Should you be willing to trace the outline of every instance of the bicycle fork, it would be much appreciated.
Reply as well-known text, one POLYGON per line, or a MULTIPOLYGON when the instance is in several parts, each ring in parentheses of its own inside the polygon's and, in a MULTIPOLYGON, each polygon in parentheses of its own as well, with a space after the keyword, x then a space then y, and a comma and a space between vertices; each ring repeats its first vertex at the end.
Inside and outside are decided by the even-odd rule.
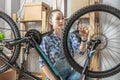
POLYGON ((95 52, 95 50, 97 47, 101 42, 99 39, 95 41, 89 53, 85 62, 83 70, 81 76, 80 80, 88 80, 87 75, 88 77, 88 70, 90 66, 91 59, 95 52))

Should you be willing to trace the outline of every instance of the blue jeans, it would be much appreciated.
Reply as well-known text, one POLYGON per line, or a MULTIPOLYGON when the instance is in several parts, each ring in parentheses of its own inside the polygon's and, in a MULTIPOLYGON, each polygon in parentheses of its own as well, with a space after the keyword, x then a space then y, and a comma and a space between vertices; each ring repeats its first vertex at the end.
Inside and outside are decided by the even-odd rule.
MULTIPOLYGON (((80 73, 79 73, 76 71, 72 70, 70 73, 66 72, 66 74, 62 75, 61 74, 62 80, 80 80, 80 73)), ((49 80, 47 77, 46 80, 49 80)))
POLYGON ((66 77, 65 76, 63 80, 80 80, 80 73, 76 72, 78 71, 73 70, 69 73, 68 74, 66 77))
POLYGON ((69 64, 66 60, 65 58, 58 60, 55 65, 54 65, 57 71, 59 72, 62 79, 63 80, 79 80, 80 78, 80 73, 76 72, 78 71, 73 70, 69 64))

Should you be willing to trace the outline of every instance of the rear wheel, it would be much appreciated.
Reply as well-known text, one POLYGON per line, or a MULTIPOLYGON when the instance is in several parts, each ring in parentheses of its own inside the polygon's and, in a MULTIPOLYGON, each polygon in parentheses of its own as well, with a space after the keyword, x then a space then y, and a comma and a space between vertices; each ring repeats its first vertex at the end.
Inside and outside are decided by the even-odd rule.
POLYGON ((8 61, 11 65, 12 64, 15 62, 19 55, 20 51, 20 44, 14 45, 16 46, 11 46, 9 47, 4 44, 5 41, 9 41, 13 40, 18 39, 20 38, 20 34, 17 26, 13 20, 11 19, 13 18, 11 18, 6 14, 2 12, 0 12, 0 36, 1 34, 0 41, 0 73, 4 72, 5 71, 11 67, 9 66, 3 61, 7 60, 7 63, 8 61))
POLYGON ((87 54, 89 50, 88 48, 86 51, 86 53, 82 54, 75 54, 75 57, 73 58, 70 52, 68 44, 69 45, 70 43, 69 38, 69 34, 72 32, 77 30, 78 29, 78 25, 81 26, 81 24, 86 24, 88 27, 90 32, 88 41, 100 39, 101 43, 98 47, 97 46, 96 52, 93 57, 94 60, 91 63, 91 68, 89 68, 88 72, 88 76, 93 77, 99 78, 108 77, 113 75, 119 72, 120 72, 120 36, 120 11, 110 6, 101 4, 96 4, 98 5, 93 5, 85 7, 77 11, 67 20, 63 33, 62 41, 63 45, 63 47, 66 57, 68 61, 74 69, 81 73, 82 73, 83 68, 85 63, 86 57, 87 59, 87 54), (89 18, 86 16, 90 15, 90 17, 89 18))

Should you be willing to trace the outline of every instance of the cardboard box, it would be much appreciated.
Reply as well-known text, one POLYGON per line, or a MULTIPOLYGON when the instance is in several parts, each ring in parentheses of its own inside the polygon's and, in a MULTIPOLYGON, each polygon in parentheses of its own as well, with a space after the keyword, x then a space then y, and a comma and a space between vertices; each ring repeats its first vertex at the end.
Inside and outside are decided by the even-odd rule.
MULTIPOLYGON (((86 6, 90 5, 89 0, 82 0, 84 1, 76 0, 70 0, 71 2, 71 14, 72 14, 78 10, 86 6)), ((87 15, 82 16, 82 18, 89 18, 89 14, 85 14, 87 15)))
POLYGON ((38 21, 36 20, 40 21, 42 18, 42 11, 48 11, 46 12, 50 11, 50 9, 49 5, 45 4, 47 3, 41 2, 27 2, 29 3, 25 3, 24 6, 24 21, 38 21))
POLYGON ((10 69, 5 72, 0 74, 0 80, 16 80, 16 71, 11 69, 10 69))
MULTIPOLYGON (((16 71, 12 69, 8 69, 8 70, 2 73, 0 73, 0 80, 16 80, 16 71)), ((0 59, 0 65, 3 65, 4 63, 4 61, 3 63, 0 59)))

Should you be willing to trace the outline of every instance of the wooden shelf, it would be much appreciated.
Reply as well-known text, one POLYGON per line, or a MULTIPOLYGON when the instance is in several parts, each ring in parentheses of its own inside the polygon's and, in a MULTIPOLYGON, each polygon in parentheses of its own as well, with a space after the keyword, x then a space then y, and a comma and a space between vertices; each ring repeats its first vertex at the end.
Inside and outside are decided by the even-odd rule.
POLYGON ((43 20, 20 20, 21 23, 32 22, 41 22, 43 20))

